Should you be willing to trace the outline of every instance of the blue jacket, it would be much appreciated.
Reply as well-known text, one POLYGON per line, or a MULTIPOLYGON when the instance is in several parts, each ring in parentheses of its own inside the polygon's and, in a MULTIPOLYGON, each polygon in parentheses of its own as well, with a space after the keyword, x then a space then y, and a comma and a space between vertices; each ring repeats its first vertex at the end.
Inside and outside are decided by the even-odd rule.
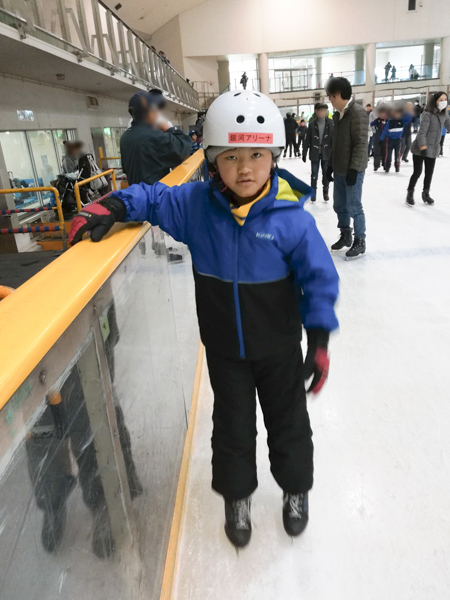
POLYGON ((230 202, 213 183, 201 182, 184 184, 178 187, 168 187, 162 183, 133 185, 113 195, 125 203, 127 210, 125 221, 146 221, 159 226, 177 240, 188 245, 192 255, 196 292, 197 310, 202 340, 207 350, 227 358, 256 359, 278 354, 300 343, 302 321, 306 329, 320 328, 329 331, 338 327, 334 306, 338 293, 338 276, 331 257, 311 215, 303 209, 304 202, 311 197, 312 189, 285 170, 273 174, 270 192, 252 206, 242 226, 237 223, 231 211, 230 202))
POLYGON ((380 141, 382 141, 387 137, 390 139, 401 139, 403 132, 405 126, 412 121, 412 116, 406 112, 401 119, 389 119, 386 123, 380 138, 380 141))

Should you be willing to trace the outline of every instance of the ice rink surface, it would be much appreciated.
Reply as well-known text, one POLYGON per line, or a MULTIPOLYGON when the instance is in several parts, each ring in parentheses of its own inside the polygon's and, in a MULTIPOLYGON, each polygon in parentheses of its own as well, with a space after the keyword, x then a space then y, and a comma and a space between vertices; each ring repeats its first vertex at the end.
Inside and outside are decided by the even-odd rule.
MULTIPOLYGON (((223 499, 211 491, 210 447, 212 398, 206 366, 203 371, 185 515, 175 585, 175 600, 443 600, 450 597, 450 164, 450 148, 446 144, 444 157, 438 158, 431 193, 437 204, 433 207, 424 206, 420 196, 423 178, 416 188, 416 207, 412 210, 404 204, 408 180, 412 172, 412 161, 402 165, 400 174, 375 172, 370 161, 362 191, 367 223, 367 256, 348 263, 341 254, 333 256, 342 282, 338 311, 340 329, 330 343, 331 364, 329 381, 319 397, 308 400, 315 445, 315 484, 310 496, 310 522, 304 534, 294 541, 284 533, 281 516, 281 492, 270 474, 264 425, 259 414, 258 462, 260 486, 253 497, 253 536, 249 547, 237 554, 224 535, 223 499)), ((320 186, 316 204, 307 203, 328 246, 337 240, 336 217, 331 203, 323 202, 320 186)), ((294 159, 281 161, 282 166, 309 183, 310 164, 294 159)))

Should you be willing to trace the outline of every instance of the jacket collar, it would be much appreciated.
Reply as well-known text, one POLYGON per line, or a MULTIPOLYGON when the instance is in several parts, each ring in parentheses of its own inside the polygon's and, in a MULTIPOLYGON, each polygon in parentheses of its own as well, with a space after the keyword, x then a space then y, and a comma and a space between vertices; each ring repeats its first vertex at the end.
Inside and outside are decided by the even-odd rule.
MULTIPOLYGON (((254 218, 266 210, 274 210, 296 206, 303 209, 304 203, 312 196, 312 188, 286 170, 277 168, 271 175, 271 188, 268 194, 253 204, 247 216, 247 220, 254 218)), ((219 189, 216 184, 211 183, 211 191, 214 198, 230 215, 234 219, 229 201, 219 189)))

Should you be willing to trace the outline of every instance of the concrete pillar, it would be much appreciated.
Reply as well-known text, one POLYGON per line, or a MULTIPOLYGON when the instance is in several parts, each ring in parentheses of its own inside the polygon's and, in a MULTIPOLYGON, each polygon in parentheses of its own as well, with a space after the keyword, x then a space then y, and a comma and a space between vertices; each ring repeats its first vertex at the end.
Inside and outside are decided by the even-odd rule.
POLYGON ((364 85, 364 48, 355 49, 355 68, 354 85, 364 85))
POLYGON ((440 78, 442 85, 447 86, 450 84, 450 36, 441 38, 441 55, 440 74, 440 78))
POLYGON ((260 91, 264 94, 269 95, 270 91, 269 78, 268 57, 267 53, 259 53, 258 56, 258 64, 260 84, 260 91))
POLYGON ((229 61, 218 61, 218 78, 219 92, 222 93, 226 89, 227 89, 230 84, 229 61))
POLYGON ((316 80, 315 85, 311 85, 313 89, 317 89, 323 87, 325 83, 322 73, 322 56, 321 58, 320 56, 315 58, 316 78, 316 80))
POLYGON ((365 84, 369 92, 370 91, 374 91, 375 87, 375 77, 376 55, 376 43, 368 43, 365 47, 365 84))
POLYGON ((434 46, 435 46, 434 42, 429 42, 424 45, 424 63, 423 70, 424 68, 423 74, 425 79, 429 79, 432 78, 433 66, 434 50, 434 46))

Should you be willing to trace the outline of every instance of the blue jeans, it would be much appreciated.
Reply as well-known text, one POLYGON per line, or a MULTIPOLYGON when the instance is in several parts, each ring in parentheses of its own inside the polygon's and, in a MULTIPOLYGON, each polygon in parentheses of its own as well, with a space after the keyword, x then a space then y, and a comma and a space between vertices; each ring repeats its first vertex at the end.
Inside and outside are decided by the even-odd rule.
POLYGON ((346 184, 346 176, 334 174, 334 209, 338 217, 338 227, 342 230, 351 231, 351 219, 354 219, 354 229, 355 237, 365 239, 365 217, 362 204, 362 188, 365 172, 361 170, 358 174, 356 183, 353 187, 346 184))

